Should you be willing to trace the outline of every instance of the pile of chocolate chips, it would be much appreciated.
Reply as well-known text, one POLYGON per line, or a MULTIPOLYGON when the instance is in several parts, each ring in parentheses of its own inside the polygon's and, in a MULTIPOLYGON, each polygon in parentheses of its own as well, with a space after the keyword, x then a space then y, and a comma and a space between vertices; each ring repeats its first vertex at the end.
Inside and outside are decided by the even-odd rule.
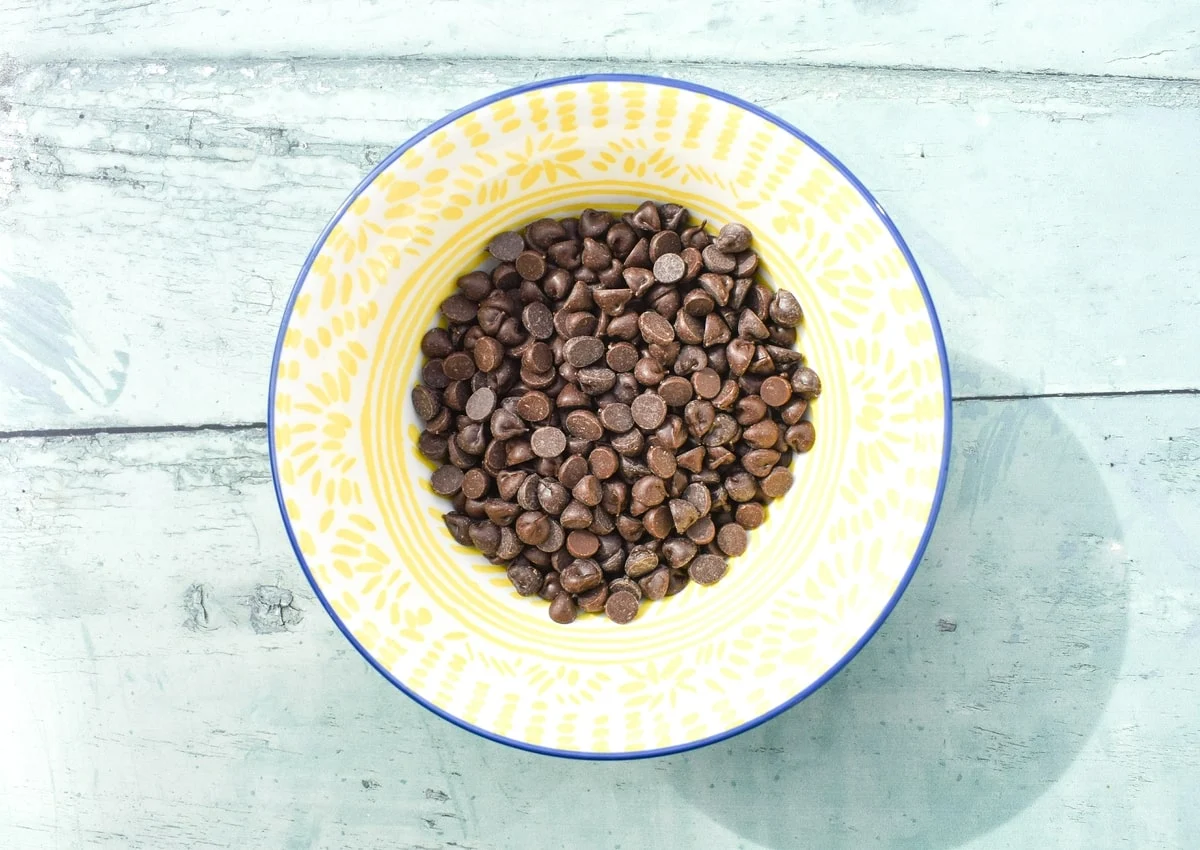
POLYGON ((802 311, 794 295, 756 281, 759 262, 746 226, 729 222, 714 237, 678 204, 645 202, 624 216, 588 208, 577 218, 537 220, 520 232, 501 232, 489 245, 495 268, 467 273, 440 307, 447 324, 424 335, 422 382, 411 391, 415 411, 425 424, 419 451, 439 466, 431 477, 432 489, 454 504, 444 521, 455 539, 503 566, 518 593, 548 599, 551 620, 570 624, 580 608, 626 624, 635 618, 643 599, 657 600, 679 592, 691 581, 712 585, 727 573, 727 560, 746 551, 748 532, 765 522, 764 505, 784 495, 793 484, 790 461, 813 446, 815 431, 805 412, 822 385, 795 347, 802 311))

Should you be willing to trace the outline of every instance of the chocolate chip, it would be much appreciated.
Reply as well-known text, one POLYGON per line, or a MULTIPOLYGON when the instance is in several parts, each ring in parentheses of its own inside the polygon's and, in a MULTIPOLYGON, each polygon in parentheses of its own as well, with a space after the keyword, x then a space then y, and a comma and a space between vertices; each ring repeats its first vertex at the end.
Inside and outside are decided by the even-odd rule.
POLYGON ((589 208, 584 210, 580 215, 578 229, 579 235, 586 238, 601 238, 613 224, 614 219, 611 213, 604 211, 589 208))
POLYGON ((754 355, 756 347, 753 342, 745 339, 733 339, 725 348, 729 371, 736 376, 744 375, 749 367, 754 355))
POLYGON ((632 215, 630 223, 637 229, 645 233, 653 233, 662 229, 661 217, 657 206, 651 201, 644 201, 632 215))
POLYGON ((532 223, 526 228, 525 239, 533 248, 545 249, 555 242, 562 241, 567 238, 566 230, 558 221, 548 218, 543 218, 532 223))
POLYGON ((587 367, 594 363, 605 355, 605 344, 596 336, 579 336, 567 340, 563 347, 563 355, 566 361, 577 368, 587 367))
POLYGON ((716 410, 710 402, 703 400, 695 400, 687 404, 684 413, 684 422, 690 435, 694 439, 699 440, 707 435, 712 429, 716 419, 716 410))
POLYGON ((423 385, 418 385, 413 388, 411 396, 415 411, 422 420, 427 422, 435 417, 442 409, 442 404, 440 396, 429 388, 423 385))
POLYGON ((658 387, 658 394, 666 404, 672 407, 681 407, 685 405, 692 399, 694 390, 691 382, 681 377, 673 376, 662 381, 658 387))
POLYGON ((687 436, 682 418, 676 415, 668 415, 663 422, 655 432, 654 437, 655 444, 674 450, 681 448, 687 442, 687 436))
POLYGON ((748 472, 738 472, 727 476, 724 482, 724 490, 730 499, 736 502, 746 502, 751 500, 755 495, 757 488, 754 479, 748 472))
POLYGON ((809 452, 815 443, 815 429, 810 421, 804 420, 794 425, 789 427, 785 434, 785 443, 792 450, 798 453, 809 452))
POLYGON ((744 308, 738 320, 738 335, 744 339, 762 340, 769 336, 769 331, 761 319, 752 311, 744 308))
POLYGON ((807 411, 808 403, 806 399, 795 396, 793 396, 792 400, 780 410, 779 416, 784 424, 790 426, 799 423, 807 411))
POLYGON ((779 499, 788 492, 794 483, 794 478, 791 472, 783 467, 775 467, 763 479, 760 485, 763 492, 770 499, 779 499))
POLYGON ((447 331, 443 328, 433 328, 426 332, 422 339, 421 350, 425 357, 432 359, 443 358, 454 350, 453 344, 447 331))
POLYGON ((507 577, 520 596, 536 596, 542 587, 544 578, 541 572, 529 565, 513 565, 508 568, 507 577))
POLYGON ((803 318, 803 314, 800 304, 792 293, 785 289, 781 289, 774 295, 769 308, 769 315, 771 320, 784 327, 793 328, 799 325, 803 318))
POLYGON ((642 357, 634 367, 633 374, 638 383, 645 386, 654 386, 662 381, 666 373, 662 364, 650 357, 642 357))
POLYGON ((677 253, 665 253, 653 262, 653 276, 658 282, 668 284, 676 284, 685 277, 686 266, 683 260, 677 253))
POLYGON ((610 346, 606 355, 606 362, 610 368, 619 373, 632 372, 639 359, 637 348, 628 342, 618 342, 610 346))
POLYGON ((493 283, 501 293, 492 293, 492 295, 502 294, 505 291, 518 287, 522 280, 515 267, 511 262, 503 262, 492 271, 491 276, 493 283))
POLYGON ((552 409, 550 398, 543 392, 532 390, 521 395, 516 405, 516 414, 527 422, 539 422, 548 418, 552 409))
POLYGON ((740 391, 738 383, 732 379, 726 379, 717 395, 711 400, 717 409, 727 411, 732 409, 740 396, 740 391))
MULTIPOLYGON (((679 255, 683 249, 683 244, 678 234, 672 230, 668 229, 659 232, 650 238, 649 247, 650 257, 657 267, 657 260, 665 255, 672 254, 679 255)), ((656 272, 656 278, 661 279, 656 272)))
POLYGON ((565 418, 563 422, 565 427, 572 436, 588 441, 594 441, 600 439, 603 435, 604 429, 599 417, 590 410, 572 410, 565 418))
POLYGON ((645 392, 638 396, 631 405, 631 410, 634 421, 640 427, 646 429, 655 429, 663 422, 667 412, 667 404, 661 396, 652 392, 645 392))
POLYGON ((733 418, 724 413, 717 413, 712 426, 701 442, 707 447, 731 445, 740 435, 741 429, 733 418))
POLYGON ((424 430, 418 440, 418 449, 425 458, 436 463, 440 463, 446 459, 448 444, 447 438, 424 430))
POLYGON ((485 373, 493 372, 500 366, 504 359, 504 347, 498 340, 488 336, 484 336, 476 341, 473 351, 474 362, 478 370, 485 373))
POLYGON ((605 237, 606 243, 612 251, 614 255, 622 260, 626 258, 638 240, 638 236, 630 225, 624 222, 616 222, 609 227, 605 237))
POLYGON ((541 340, 548 339, 554 334, 554 328, 553 315, 547 306, 539 302, 535 302, 527 305, 522 312, 522 323, 526 330, 534 337, 541 340))
POLYGON ((538 484, 537 496, 540 507, 550 515, 559 516, 571 500, 571 495, 567 487, 558 481, 547 478, 543 478, 538 484))
POLYGON ((496 394, 492 389, 484 387, 475 391, 468 400, 465 406, 466 415, 471 419, 478 422, 490 417, 496 405, 496 394))
POLYGON ((723 225, 713 243, 717 247, 724 252, 735 254, 747 250, 751 242, 752 236, 751 231, 743 224, 733 222, 723 225))
POLYGON ((596 476, 588 474, 584 476, 572 489, 572 494, 574 498, 589 508, 593 508, 599 505, 603 497, 602 484, 596 476))
POLYGON ((606 269, 611 265, 613 258, 612 253, 607 245, 592 238, 588 237, 584 241, 581 253, 581 262, 584 267, 598 272, 606 269))
POLYGON ((501 540, 501 530, 497 525, 486 522, 473 522, 469 528, 469 536, 472 544, 486 556, 490 557, 497 554, 501 540))
POLYGON ((475 373, 476 369, 472 356, 464 352, 455 352, 446 357, 442 362, 443 373, 452 381, 462 381, 470 379, 475 373))
POLYGON ((572 500, 560 514, 560 522, 565 529, 586 529, 593 523, 593 514, 590 508, 577 500, 572 500))
MULTIPOLYGON (((619 462, 617 453, 611 448, 606 446, 601 446, 592 450, 588 457, 587 463, 583 465, 583 472, 579 475, 581 479, 589 467, 592 474, 601 480, 606 480, 612 477, 617 471, 619 462)), ((567 486, 574 486, 573 483, 567 486)))
POLYGON ((696 394, 703 399, 713 399, 719 392, 723 382, 720 375, 713 368, 704 368, 692 375, 692 384, 696 394))
POLYGON ((743 430, 742 438, 746 444, 756 449, 765 449, 775 446, 781 434, 779 426, 771 419, 761 419, 743 430))
POLYGON ((580 244, 572 240, 565 240, 550 245, 546 250, 546 256, 549 261, 559 268, 570 271, 580 268, 580 244))
POLYGON ((594 396, 608 391, 614 386, 616 379, 616 373, 606 367, 597 367, 593 366, 579 370, 578 377, 580 387, 584 392, 594 396))
POLYGON ((660 478, 667 479, 674 475, 678 466, 678 462, 672 451, 662 446, 654 445, 647 449, 646 456, 647 466, 652 473, 660 478))
POLYGON ((430 480, 433 491, 440 495, 449 496, 458 492, 463 480, 463 471, 456 466, 448 465, 442 465, 432 475, 430 480))
POLYGON ((734 272, 735 277, 742 279, 751 279, 755 275, 759 268, 759 259, 757 254, 752 251, 745 251, 736 255, 737 265, 734 272))
POLYGON ((584 530, 576 530, 568 534, 566 540, 567 551, 576 558, 591 558, 599 549, 599 539, 594 533, 584 530))
POLYGON ((609 592, 608 586, 601 584, 593 589, 577 595, 577 601, 580 608, 589 613, 599 613, 604 612, 609 592))
POLYGON ((440 307, 442 313, 450 322, 459 323, 465 323, 474 321, 477 315, 478 307, 473 301, 461 294, 454 294, 443 301, 440 307))
POLYGON ((651 262, 649 255, 648 238, 640 238, 624 260, 625 269, 636 268, 650 270, 651 262))
POLYGON ((679 467, 694 473, 698 473, 702 469, 704 461, 706 455, 706 451, 704 447, 697 446, 679 455, 677 459, 677 463, 679 467))
POLYGON ((821 380, 815 371, 807 367, 800 367, 793 373, 791 381, 793 392, 805 399, 813 399, 820 395, 821 389, 821 380))
POLYGON ((734 257, 722 252, 714 243, 703 249, 702 254, 704 266, 708 272, 720 275, 729 275, 735 271, 737 263, 734 257))
POLYGON ((628 624, 636 618, 640 604, 638 597, 624 589, 614 593, 610 592, 604 610, 611 622, 618 624, 628 624))
POLYGON ((511 231, 498 234, 489 244, 488 249, 492 256, 503 262, 514 262, 525 248, 525 241, 521 234, 511 231))
POLYGON ((533 432, 530 443, 535 455, 545 458, 558 456, 566 450, 567 442, 566 436, 560 429, 548 426, 539 428, 533 432))
POLYGON ((684 296, 682 303, 682 308, 685 313, 699 318, 711 315, 716 305, 712 296, 702 289, 693 289, 684 296))
POLYGON ((675 340, 675 332, 670 322, 663 316, 656 312, 648 311, 640 314, 638 322, 639 331, 645 343, 665 345, 675 340))
POLYGON ((764 400, 758 395, 749 395, 740 398, 736 403, 736 419, 742 426, 749 426, 764 420, 768 414, 768 407, 764 400))
POLYGON ((459 292, 470 300, 477 302, 481 301, 493 290, 493 284, 487 274, 479 271, 474 271, 460 277, 457 282, 459 292))
POLYGON ((722 526, 717 534, 716 540, 718 546, 724 554, 730 557, 736 557, 742 555, 746 551, 748 540, 746 529, 736 523, 729 523, 722 526))
POLYGON ((684 534, 701 516, 699 510, 689 501, 682 499, 671 499, 669 507, 676 532, 684 534))
POLYGON ((666 597, 670 583, 670 570, 664 567, 659 569, 638 581, 639 585, 642 589, 646 598, 650 600, 660 600, 666 597))
POLYGON ((596 305, 607 315, 616 316, 622 313, 625 307, 634 297, 633 293, 627 289, 606 289, 592 291, 592 297, 596 305))
POLYGON ((578 593, 594 588, 603 582, 603 574, 598 564, 589 558, 577 558, 566 567, 559 575, 559 580, 565 592, 578 593))
POLYGON ((686 532, 687 537, 699 546, 706 545, 714 540, 716 533, 715 524, 710 516, 701 516, 686 532))
POLYGON ((641 453, 645 444, 645 438, 639 430, 630 430, 623 433, 613 435, 610 439, 611 446, 617 453, 627 458, 641 453))
POLYGON ((729 303, 730 294, 733 288, 733 280, 727 275, 718 274, 709 272, 699 276, 698 281, 703 290, 712 298, 717 306, 724 307, 729 303))
POLYGON ((538 550, 548 553, 557 553, 562 550, 565 544, 565 533, 560 523, 554 520, 548 520, 549 528, 549 532, 545 541, 537 545, 538 550))
POLYGON ((667 498, 667 491, 662 479, 653 475, 648 475, 639 479, 632 485, 631 494, 633 500, 643 505, 650 507, 661 504, 667 498))
POLYGON ((771 407, 783 407, 792 397, 792 387, 788 379, 778 375, 772 375, 764 380, 760 389, 759 394, 764 402, 771 407))
POLYGON ((729 569, 725 560, 719 556, 711 554, 701 554, 692 560, 687 569, 690 579, 702 585, 711 585, 716 583, 724 577, 729 569))
POLYGON ((625 573, 630 577, 636 579, 648 574, 656 569, 659 564, 659 558, 654 550, 646 546, 636 546, 630 549, 624 564, 625 573))
POLYGON ((519 275, 526 281, 538 281, 545 275, 547 268, 545 259, 542 254, 536 251, 523 251, 516 259, 514 264, 519 275))
POLYGON ((556 596, 551 603, 549 609, 549 616, 554 622, 565 625, 574 622, 577 616, 577 609, 576 604, 570 595, 565 591, 556 596))
POLYGON ((674 568, 683 568, 697 556, 698 547, 693 541, 680 537, 671 537, 662 544, 662 556, 668 565, 674 568))

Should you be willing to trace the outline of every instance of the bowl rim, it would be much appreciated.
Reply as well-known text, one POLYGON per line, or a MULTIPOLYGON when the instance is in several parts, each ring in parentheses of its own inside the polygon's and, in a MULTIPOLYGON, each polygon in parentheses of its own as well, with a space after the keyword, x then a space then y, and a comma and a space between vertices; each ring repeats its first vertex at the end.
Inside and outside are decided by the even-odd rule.
POLYGON ((917 263, 903 237, 884 208, 855 175, 827 149, 797 127, 762 108, 733 95, 701 84, 654 75, 626 73, 590 73, 543 79, 490 94, 452 112, 413 135, 379 162, 347 197, 322 230, 306 258, 290 294, 281 319, 272 360, 268 394, 267 435, 272 480, 278 508, 292 549, 317 599, 346 639, 377 672, 412 700, 453 725, 489 740, 532 753, 581 760, 612 761, 652 758, 682 753, 735 737, 778 716, 813 694, 841 671, 874 636, 903 596, 926 550, 942 504, 948 473, 952 436, 952 401, 950 369, 943 333, 933 300, 917 263), (468 722, 433 704, 399 680, 366 650, 337 615, 317 583, 305 559, 285 507, 274 439, 276 386, 284 339, 301 288, 329 235, 352 204, 395 160, 427 137, 461 117, 496 102, 528 92, 565 85, 595 82, 633 82, 678 89, 715 98, 766 120, 806 144, 839 172, 875 211, 900 250, 920 290, 931 324, 942 372, 944 431, 938 480, 926 525, 911 561, 890 599, 872 624, 838 661, 797 694, 753 719, 708 737, 667 747, 623 752, 593 752, 546 747, 504 736, 468 722))

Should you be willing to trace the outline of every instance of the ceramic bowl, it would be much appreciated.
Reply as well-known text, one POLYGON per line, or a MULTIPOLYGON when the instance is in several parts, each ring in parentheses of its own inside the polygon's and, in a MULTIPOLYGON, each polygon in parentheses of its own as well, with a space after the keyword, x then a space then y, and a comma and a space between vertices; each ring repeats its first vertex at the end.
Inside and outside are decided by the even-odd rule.
POLYGON ((354 191, 323 232, 304 264, 282 320, 270 389, 269 427, 272 470, 287 531, 313 589, 341 631, 377 670, 419 703, 462 727, 518 747, 560 755, 615 759, 677 752, 730 736, 779 713, 823 684, 862 647, 897 601, 914 571, 932 527, 945 477, 950 423, 948 369, 934 309, 918 269, 895 227, 851 172, 803 133, 749 103, 700 86, 646 77, 590 76, 545 81, 490 96, 437 122, 394 151, 354 191), (810 408, 818 437, 814 449, 794 462, 796 481, 722 582, 650 604, 626 627, 586 614, 568 627, 550 621, 542 600, 518 597, 500 568, 454 542, 440 518, 447 505, 429 490, 430 466, 415 449, 420 428, 409 398, 419 371, 419 341, 459 275, 481 263, 489 236, 543 217, 576 214, 584 208, 630 209, 645 198, 677 201, 714 225, 737 219, 752 227, 768 281, 792 289, 806 310, 799 346, 823 379, 824 393, 810 408))

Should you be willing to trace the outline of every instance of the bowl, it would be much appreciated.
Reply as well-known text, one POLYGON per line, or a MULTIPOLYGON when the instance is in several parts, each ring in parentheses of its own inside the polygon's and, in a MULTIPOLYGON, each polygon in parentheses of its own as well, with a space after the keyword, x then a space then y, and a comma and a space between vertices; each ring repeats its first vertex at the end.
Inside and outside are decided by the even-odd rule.
POLYGON ((879 627, 911 578, 933 526, 946 474, 950 423, 948 366, 934 309, 918 268, 893 223, 849 171, 805 134, 751 104, 699 85, 642 76, 602 75, 546 80, 490 96, 440 120, 391 153, 351 194, 312 247, 287 304, 275 352, 270 390, 269 431, 272 472, 287 532, 316 595, 350 643, 390 682, 441 717, 494 740, 542 753, 593 758, 628 758, 672 753, 723 739, 771 718, 815 690, 845 665, 879 627), (440 518, 447 507, 429 488, 430 467, 415 449, 421 427, 409 400, 420 366, 419 341, 459 275, 483 262, 489 236, 546 216, 574 215, 587 207, 628 210, 645 198, 682 203, 700 220, 749 224, 769 283, 793 290, 806 312, 799 345, 823 379, 824 393, 811 407, 817 446, 794 462, 795 483, 721 583, 650 604, 626 627, 586 614, 568 627, 550 621, 543 600, 517 596, 501 569, 453 540, 440 518))

